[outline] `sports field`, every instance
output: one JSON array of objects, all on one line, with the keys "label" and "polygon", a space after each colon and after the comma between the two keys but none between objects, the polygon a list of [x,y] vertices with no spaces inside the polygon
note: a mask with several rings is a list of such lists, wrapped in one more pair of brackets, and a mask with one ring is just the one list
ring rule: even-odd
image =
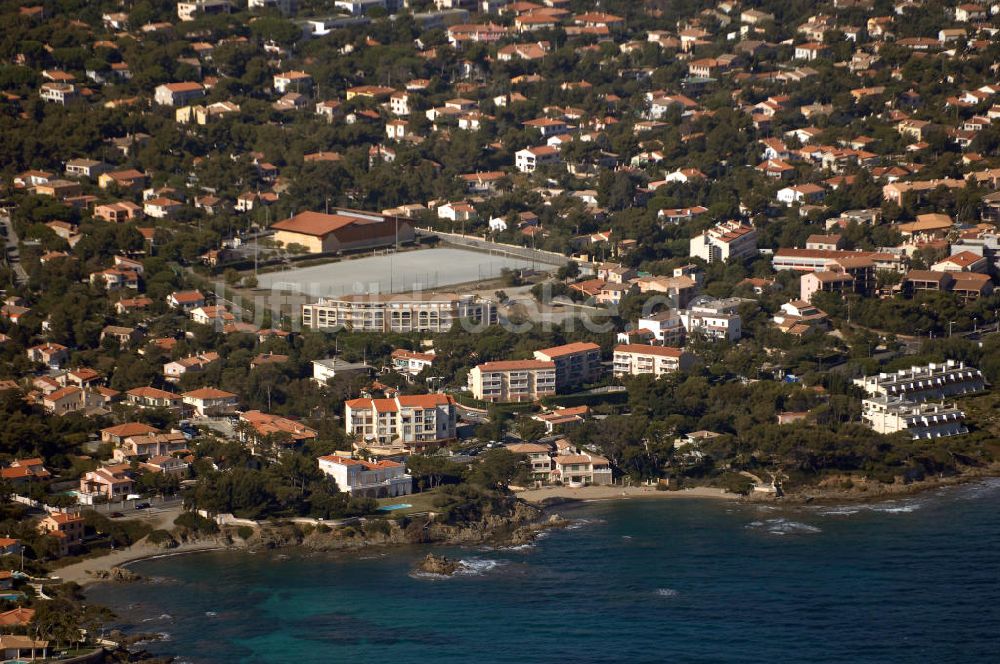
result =
[{"label": "sports field", "polygon": [[312,297],[341,295],[350,293],[403,292],[415,290],[443,290],[451,286],[497,278],[503,268],[553,270],[556,266],[519,258],[457,248],[448,247],[427,249],[391,254],[377,254],[325,264],[258,275],[258,288],[305,293]]}]

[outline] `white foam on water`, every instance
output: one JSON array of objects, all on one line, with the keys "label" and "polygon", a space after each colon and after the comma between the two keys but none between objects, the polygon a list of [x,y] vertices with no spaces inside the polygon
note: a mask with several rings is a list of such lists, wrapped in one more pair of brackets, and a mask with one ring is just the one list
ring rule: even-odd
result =
[{"label": "white foam on water", "polygon": [[886,501],[888,502],[864,506],[869,510],[874,512],[891,513],[911,513],[923,507],[922,503],[914,501],[899,504],[897,501]]},{"label": "white foam on water", "polygon": [[659,588],[655,590],[655,594],[659,596],[670,598],[679,596],[679,591],[669,588]]},{"label": "white foam on water", "polygon": [[790,520],[783,518],[776,518],[763,521],[758,521],[752,522],[745,527],[755,529],[762,529],[771,534],[782,536],[792,534],[813,534],[822,532],[820,528],[804,523]]},{"label": "white foam on water", "polygon": [[506,563],[506,561],[473,557],[475,558],[461,559],[459,562],[461,566],[454,574],[461,575],[476,576],[484,574],[493,570],[499,566]]},{"label": "white foam on water", "polygon": [[151,617],[143,619],[142,622],[165,621],[172,621],[173,617],[169,614],[164,613],[158,616]]},{"label": "white foam on water", "polygon": [[822,516],[850,516],[859,513],[862,509],[859,507],[848,507],[838,507],[822,508],[816,512],[818,514]]},{"label": "white foam on water", "polygon": [[418,580],[437,581],[450,579],[449,575],[438,574],[420,571],[416,571],[409,573],[409,577]]},{"label": "white foam on water", "polygon": [[168,642],[172,640],[172,636],[170,633],[166,632],[159,632],[158,634],[160,642],[161,641]]}]

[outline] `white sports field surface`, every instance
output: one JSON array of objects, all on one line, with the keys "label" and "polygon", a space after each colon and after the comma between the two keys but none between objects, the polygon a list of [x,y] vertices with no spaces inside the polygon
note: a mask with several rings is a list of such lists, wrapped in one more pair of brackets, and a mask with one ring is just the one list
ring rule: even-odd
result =
[{"label": "white sports field surface", "polygon": [[503,268],[553,270],[554,265],[501,255],[449,247],[418,250],[387,255],[383,253],[326,264],[258,275],[258,288],[302,293],[312,297],[341,295],[353,293],[375,293],[406,292],[416,290],[442,290],[452,285],[471,283],[498,277]]}]

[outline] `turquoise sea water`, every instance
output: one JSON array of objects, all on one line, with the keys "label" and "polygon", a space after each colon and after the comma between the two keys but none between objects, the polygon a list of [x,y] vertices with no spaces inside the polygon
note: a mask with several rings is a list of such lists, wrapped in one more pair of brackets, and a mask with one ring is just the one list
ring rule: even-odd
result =
[{"label": "turquoise sea water", "polygon": [[357,556],[207,553],[142,562],[133,567],[151,583],[97,586],[88,592],[91,601],[112,606],[131,630],[162,633],[166,640],[147,644],[152,652],[176,655],[185,662],[761,662],[997,662],[1000,635],[1000,480],[989,481],[876,504],[783,508],[680,499],[594,503],[562,512],[576,520],[569,529],[549,532],[534,545],[515,549],[442,549],[470,563],[472,571],[444,580],[411,574],[412,563],[429,549],[417,547]]}]

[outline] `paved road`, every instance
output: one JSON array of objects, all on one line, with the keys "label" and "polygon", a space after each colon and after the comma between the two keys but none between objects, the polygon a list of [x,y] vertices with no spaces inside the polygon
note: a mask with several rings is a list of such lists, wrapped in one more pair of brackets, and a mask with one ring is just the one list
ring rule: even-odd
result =
[{"label": "paved road", "polygon": [[8,257],[6,253],[8,247],[12,247],[16,250],[19,245],[19,239],[14,228],[14,225],[9,217],[0,217],[0,226],[3,226],[6,232],[4,240],[5,259],[14,271],[18,284],[23,284],[28,282],[28,275],[21,264],[19,255],[15,253],[15,257]]}]

